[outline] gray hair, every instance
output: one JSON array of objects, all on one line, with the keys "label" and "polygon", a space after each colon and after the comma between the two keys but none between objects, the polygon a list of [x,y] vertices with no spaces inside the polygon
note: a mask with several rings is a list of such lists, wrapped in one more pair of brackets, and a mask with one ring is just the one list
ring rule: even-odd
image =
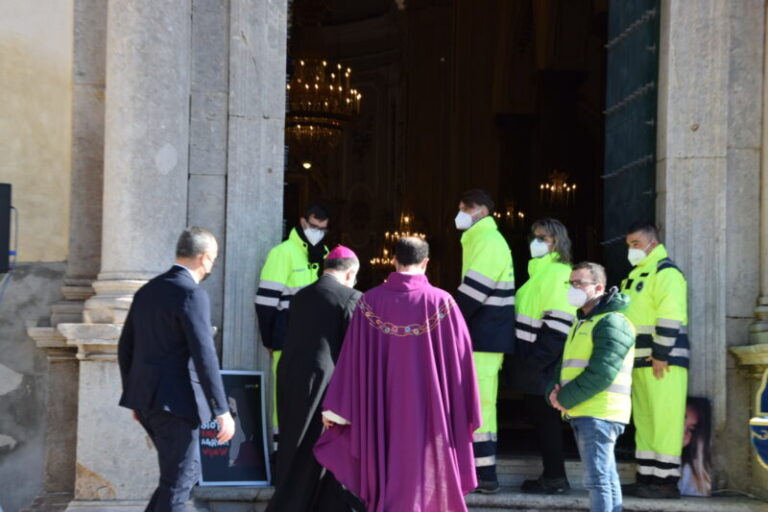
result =
[{"label": "gray hair", "polygon": [[205,253],[210,252],[216,244],[216,240],[213,234],[209,231],[203,228],[195,226],[192,226],[185,229],[181,234],[178,240],[176,248],[176,257],[181,258],[193,258]]},{"label": "gray hair", "polygon": [[592,278],[596,283],[601,285],[606,286],[607,280],[605,268],[601,265],[593,262],[589,262],[585,261],[577,264],[573,267],[573,271],[584,269],[588,270]]},{"label": "gray hair", "polygon": [[572,245],[566,227],[558,220],[551,218],[545,217],[534,222],[531,227],[532,234],[537,228],[541,228],[546,231],[548,235],[552,236],[554,240],[553,248],[559,255],[558,261],[562,263],[572,264]]},{"label": "gray hair", "polygon": [[324,270],[345,272],[353,268],[360,266],[358,258],[335,258],[331,259],[326,259],[324,263]]}]

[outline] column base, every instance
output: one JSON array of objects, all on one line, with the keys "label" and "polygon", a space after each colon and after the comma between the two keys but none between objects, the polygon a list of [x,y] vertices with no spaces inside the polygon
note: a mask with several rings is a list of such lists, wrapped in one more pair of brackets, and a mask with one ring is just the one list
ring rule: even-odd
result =
[{"label": "column base", "polygon": [[131,500],[109,501],[91,501],[77,500],[69,503],[65,512],[143,512],[147,506],[148,500]]},{"label": "column base", "polygon": [[61,291],[65,299],[52,306],[51,325],[55,326],[61,323],[75,323],[83,321],[84,302],[94,296],[93,282],[94,278],[65,278]]},{"label": "column base", "polygon": [[117,362],[117,345],[122,328],[120,324],[75,324],[59,324],[58,330],[67,340],[68,346],[77,346],[77,357],[79,361],[77,433],[74,494],[75,500],[68,510],[129,510],[138,503],[144,506],[156,485],[158,477],[157,454],[151,441],[142,427],[132,419],[130,411],[118,405],[122,390],[120,371]]},{"label": "column base", "polygon": [[[761,397],[757,397],[763,376],[768,370],[768,343],[733,347],[729,350],[736,356],[738,368],[749,377],[749,390],[751,415],[757,414],[756,402]],[[768,500],[768,471],[757,462],[755,453],[750,450],[750,470],[752,481],[749,491],[764,500]],[[745,417],[743,421],[748,424],[750,417]]]},{"label": "column base", "polygon": [[146,283],[146,280],[134,279],[112,280],[100,280],[93,282],[93,286],[97,294],[85,301],[85,308],[83,312],[83,321],[88,324],[120,324],[124,323],[134,295],[137,290]]},{"label": "column base", "polygon": [[753,345],[764,344],[768,344],[768,296],[761,296],[758,301],[758,305],[755,309],[755,322],[750,327],[750,343]]}]

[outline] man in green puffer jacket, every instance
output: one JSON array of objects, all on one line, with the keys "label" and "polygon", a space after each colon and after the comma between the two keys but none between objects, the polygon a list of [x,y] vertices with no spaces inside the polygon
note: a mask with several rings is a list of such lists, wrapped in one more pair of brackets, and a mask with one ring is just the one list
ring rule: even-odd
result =
[{"label": "man in green puffer jacket", "polygon": [[555,370],[555,380],[549,385],[545,395],[550,405],[561,411],[566,419],[570,421],[584,467],[584,484],[590,494],[591,508],[593,512],[622,510],[622,495],[614,453],[615,442],[629,421],[631,412],[631,390],[635,332],[633,326],[622,313],[629,303],[629,298],[614,288],[606,293],[606,277],[604,268],[596,263],[585,262],[576,265],[571,273],[568,294],[569,303],[578,308],[577,319],[568,336],[560,365]]}]

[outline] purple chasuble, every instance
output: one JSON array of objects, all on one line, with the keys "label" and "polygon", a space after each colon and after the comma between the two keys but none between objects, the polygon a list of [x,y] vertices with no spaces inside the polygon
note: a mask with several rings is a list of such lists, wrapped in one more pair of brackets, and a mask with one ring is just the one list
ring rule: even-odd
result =
[{"label": "purple chasuble", "polygon": [[369,512],[450,512],[467,510],[463,496],[476,488],[472,435],[482,422],[470,337],[463,317],[450,294],[432,286],[424,275],[410,275],[392,272],[385,283],[364,294],[352,317],[334,373],[322,407],[349,421],[349,425],[338,425],[325,431],[314,447],[317,460],[332,472],[341,483],[364,502]]}]

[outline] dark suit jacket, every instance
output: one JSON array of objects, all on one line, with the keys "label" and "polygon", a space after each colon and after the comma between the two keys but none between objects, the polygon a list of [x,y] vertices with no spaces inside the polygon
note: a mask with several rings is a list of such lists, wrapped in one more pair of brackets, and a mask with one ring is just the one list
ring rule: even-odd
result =
[{"label": "dark suit jacket", "polygon": [[120,405],[135,410],[164,410],[178,416],[202,422],[229,411],[222,381],[211,328],[209,299],[205,290],[197,284],[187,270],[175,265],[167,272],[156,277],[140,288],[135,295],[118,343],[118,356],[123,388]]}]

